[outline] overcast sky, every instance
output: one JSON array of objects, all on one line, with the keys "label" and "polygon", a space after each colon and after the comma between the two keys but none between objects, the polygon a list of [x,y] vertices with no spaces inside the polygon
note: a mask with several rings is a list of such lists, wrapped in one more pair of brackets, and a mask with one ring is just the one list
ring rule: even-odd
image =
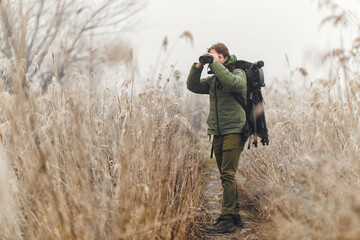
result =
[{"label": "overcast sky", "polygon": [[[314,67],[320,64],[317,60],[322,52],[339,45],[339,31],[331,31],[329,27],[320,29],[319,25],[325,13],[318,10],[317,1],[305,0],[183,0],[150,0],[148,5],[143,14],[144,20],[140,26],[140,30],[133,35],[133,42],[141,68],[141,78],[148,78],[156,63],[164,37],[168,37],[168,50],[173,48],[172,53],[162,53],[160,62],[166,64],[162,73],[165,74],[170,71],[170,65],[176,63],[176,68],[186,75],[192,63],[215,42],[224,42],[228,47],[231,54],[235,54],[240,59],[250,61],[264,60],[266,79],[286,77],[289,73],[285,58],[285,53],[289,57],[291,68],[302,67],[308,68],[313,79],[319,76]],[[178,38],[185,31],[189,31],[195,40],[192,46],[188,40]],[[357,1],[344,0],[348,3]]]}]

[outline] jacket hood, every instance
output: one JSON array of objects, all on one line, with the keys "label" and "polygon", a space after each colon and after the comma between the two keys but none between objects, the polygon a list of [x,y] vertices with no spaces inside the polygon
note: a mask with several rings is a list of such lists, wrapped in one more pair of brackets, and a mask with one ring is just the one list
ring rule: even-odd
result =
[{"label": "jacket hood", "polygon": [[237,60],[237,57],[235,55],[231,55],[230,57],[223,65],[228,68],[229,67],[235,64]]}]

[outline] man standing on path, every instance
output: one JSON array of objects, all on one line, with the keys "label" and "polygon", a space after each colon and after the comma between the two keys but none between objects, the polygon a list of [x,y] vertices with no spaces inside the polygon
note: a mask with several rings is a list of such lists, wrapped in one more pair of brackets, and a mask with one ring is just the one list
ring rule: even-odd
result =
[{"label": "man standing on path", "polygon": [[223,188],[223,199],[221,213],[219,217],[213,225],[206,228],[209,231],[220,233],[234,232],[237,226],[241,227],[242,225],[239,213],[240,209],[238,198],[237,186],[235,176],[240,156],[244,146],[242,141],[241,132],[246,120],[246,116],[245,111],[234,97],[232,93],[240,93],[246,103],[246,94],[247,88],[246,75],[244,71],[240,69],[235,69],[235,64],[237,60],[236,55],[230,55],[227,47],[223,43],[218,43],[211,46],[203,56],[208,56],[210,68],[215,75],[205,78],[201,78],[201,73],[204,66],[203,62],[194,63],[191,68],[187,81],[187,88],[194,93],[203,94],[209,94],[210,100],[210,110],[207,121],[209,135],[214,135],[213,146]]}]

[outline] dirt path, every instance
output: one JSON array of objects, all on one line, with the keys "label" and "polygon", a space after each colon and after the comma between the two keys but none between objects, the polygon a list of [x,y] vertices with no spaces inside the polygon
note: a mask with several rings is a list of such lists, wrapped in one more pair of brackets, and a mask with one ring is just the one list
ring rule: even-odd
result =
[{"label": "dirt path", "polygon": [[204,203],[202,207],[202,212],[204,213],[199,220],[199,230],[197,233],[197,237],[200,239],[212,239],[227,240],[244,239],[248,240],[253,239],[257,239],[255,231],[251,226],[253,226],[252,222],[256,214],[252,213],[254,211],[254,207],[246,200],[240,198],[241,211],[240,212],[244,224],[244,228],[239,228],[233,233],[222,234],[218,234],[208,233],[204,228],[206,225],[214,223],[215,220],[218,216],[221,208],[222,198],[222,188],[220,179],[220,175],[217,168],[215,164],[211,164],[209,168],[209,174],[207,186],[204,196]]}]

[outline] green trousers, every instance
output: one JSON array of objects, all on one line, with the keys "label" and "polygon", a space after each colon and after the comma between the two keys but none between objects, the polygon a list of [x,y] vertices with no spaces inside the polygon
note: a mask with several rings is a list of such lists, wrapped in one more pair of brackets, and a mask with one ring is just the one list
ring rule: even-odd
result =
[{"label": "green trousers", "polygon": [[238,193],[237,186],[235,178],[239,161],[240,155],[244,148],[241,142],[241,137],[240,132],[239,134],[217,135],[214,136],[214,151],[216,159],[217,165],[221,175],[220,177],[223,188],[223,197],[222,208],[221,212],[220,217],[224,219],[228,219],[232,217],[233,214],[239,213],[240,209],[238,198]]}]

